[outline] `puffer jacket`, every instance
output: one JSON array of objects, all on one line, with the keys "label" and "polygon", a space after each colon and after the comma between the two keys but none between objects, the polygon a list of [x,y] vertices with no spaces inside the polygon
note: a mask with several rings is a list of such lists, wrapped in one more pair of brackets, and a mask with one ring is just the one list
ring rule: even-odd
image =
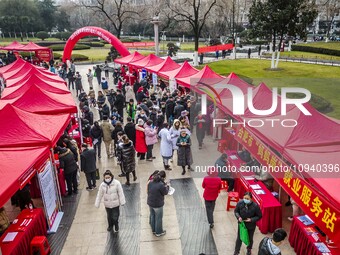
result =
[{"label": "puffer jacket", "polygon": [[108,185],[107,183],[103,182],[100,184],[95,203],[95,207],[99,208],[101,200],[104,199],[104,204],[105,208],[114,208],[125,204],[126,203],[124,194],[121,183],[117,180],[113,179],[111,183]]},{"label": "puffer jacket", "polygon": [[151,126],[145,125],[144,134],[145,132],[145,139],[146,145],[152,145],[157,143],[158,142],[157,135],[157,130],[152,128]]},{"label": "puffer jacket", "polygon": [[130,142],[126,144],[122,143],[119,143],[117,147],[117,157],[120,162],[121,162],[122,166],[123,169],[125,173],[130,173],[134,171],[135,169],[135,150],[132,141],[128,141]]},{"label": "puffer jacket", "polygon": [[78,170],[78,166],[74,158],[74,155],[70,149],[62,148],[59,155],[60,168],[63,169],[65,174],[70,174]]}]

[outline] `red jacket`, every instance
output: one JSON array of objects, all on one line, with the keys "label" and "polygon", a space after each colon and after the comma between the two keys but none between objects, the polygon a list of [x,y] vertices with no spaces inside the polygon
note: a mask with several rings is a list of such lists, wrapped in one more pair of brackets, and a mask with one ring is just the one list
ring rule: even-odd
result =
[{"label": "red jacket", "polygon": [[203,178],[202,187],[204,188],[204,192],[203,195],[204,199],[208,201],[212,201],[216,200],[219,194],[219,192],[221,188],[221,178],[217,177],[213,177],[207,176]]},{"label": "red jacket", "polygon": [[140,153],[146,153],[147,151],[147,147],[145,139],[145,135],[144,131],[140,131],[144,129],[136,124],[136,143],[135,150]]}]

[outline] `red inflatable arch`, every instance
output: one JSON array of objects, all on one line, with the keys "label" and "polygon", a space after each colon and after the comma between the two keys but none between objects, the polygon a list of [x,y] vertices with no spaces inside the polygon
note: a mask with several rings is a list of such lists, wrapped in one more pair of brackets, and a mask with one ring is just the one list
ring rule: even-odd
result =
[{"label": "red inflatable arch", "polygon": [[128,50],[119,39],[106,30],[103,29],[98,27],[88,26],[89,27],[84,27],[79,29],[73,33],[67,41],[64,50],[62,59],[64,63],[66,60],[71,58],[71,54],[74,47],[77,42],[82,38],[86,36],[96,36],[101,38],[111,44],[118,51],[120,55],[124,57],[125,56],[130,55],[129,51]]}]

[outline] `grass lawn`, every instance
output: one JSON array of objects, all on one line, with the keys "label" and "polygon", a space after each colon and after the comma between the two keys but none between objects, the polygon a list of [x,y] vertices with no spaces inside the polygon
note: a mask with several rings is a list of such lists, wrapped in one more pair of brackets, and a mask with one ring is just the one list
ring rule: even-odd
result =
[{"label": "grass lawn", "polygon": [[[338,56],[333,56],[322,54],[313,53],[309,52],[293,51],[289,52],[282,52],[280,53],[280,57],[285,57],[303,59],[315,59],[335,61],[340,61],[340,57]],[[271,57],[271,54],[267,54],[270,55]]]},{"label": "grass lawn", "polygon": [[231,72],[234,72],[240,76],[248,77],[250,82],[251,80],[254,85],[264,82],[268,87],[297,87],[306,88],[314,94],[322,97],[329,101],[334,110],[326,115],[339,119],[340,119],[340,102],[339,98],[340,92],[340,68],[338,67],[323,66],[308,64],[285,62],[279,63],[279,68],[283,69],[280,71],[272,71],[266,70],[270,65],[270,61],[265,60],[243,59],[239,60],[228,60],[211,63],[209,65],[214,71],[223,75],[227,75]]},{"label": "grass lawn", "polygon": [[340,42],[313,42],[309,43],[305,43],[299,44],[297,45],[312,47],[319,48],[323,48],[336,50],[340,50]]}]

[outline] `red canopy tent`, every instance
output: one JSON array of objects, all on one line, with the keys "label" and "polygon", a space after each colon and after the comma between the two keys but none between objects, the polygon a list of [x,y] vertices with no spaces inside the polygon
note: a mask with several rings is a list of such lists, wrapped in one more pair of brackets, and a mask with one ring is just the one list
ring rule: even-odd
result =
[{"label": "red canopy tent", "polygon": [[3,121],[0,127],[0,148],[13,147],[31,147],[43,145],[50,148],[54,146],[68,125],[70,120],[70,114],[50,115],[41,115],[27,112],[9,104],[6,104],[0,111],[0,119],[5,120],[11,120],[9,121]]},{"label": "red canopy tent", "polygon": [[77,108],[75,104],[72,96],[70,93],[66,94],[57,94],[47,91],[40,87],[36,85],[32,84],[31,86],[22,86],[17,90],[10,94],[0,100],[0,106],[7,103],[12,105],[18,108],[32,113],[47,114],[74,113],[77,113]]},{"label": "red canopy tent", "polygon": [[114,62],[119,64],[126,65],[132,62],[138,61],[146,57],[142,55],[139,52],[135,51],[135,52],[127,56],[117,59],[114,60]]},{"label": "red canopy tent", "polygon": [[14,50],[12,51],[16,50],[17,51],[23,48],[25,45],[18,43],[20,42],[14,41],[12,43],[6,46],[0,47],[0,50],[8,50],[6,51]]},{"label": "red canopy tent", "polygon": [[20,58],[18,59],[12,63],[8,65],[4,66],[0,68],[0,75],[1,75],[6,72],[17,69],[17,68],[21,68],[27,61],[24,60]]},{"label": "red canopy tent", "polygon": [[136,68],[142,68],[149,67],[160,64],[160,63],[164,62],[164,59],[160,58],[153,54],[150,54],[150,55],[137,61],[130,62],[129,65]]},{"label": "red canopy tent", "polygon": [[186,61],[178,68],[170,71],[161,71],[157,74],[160,76],[167,79],[176,78],[183,78],[194,75],[195,74],[199,72],[199,70],[198,70],[193,67]]},{"label": "red canopy tent", "polygon": [[35,173],[34,166],[40,166],[49,156],[49,148],[45,146],[36,146],[34,147],[26,147],[4,148],[0,148],[0,177],[0,207],[2,207],[11,197],[18,190],[24,185],[31,175]]},{"label": "red canopy tent", "polygon": [[160,64],[145,68],[146,70],[155,73],[159,74],[157,73],[164,71],[171,71],[179,68],[180,66],[180,65],[171,59],[172,58],[168,56],[165,60],[165,61],[160,63]]},{"label": "red canopy tent", "polygon": [[45,91],[57,94],[70,94],[69,90],[67,88],[63,82],[61,82],[49,81],[40,77],[36,75],[32,75],[34,76],[30,76],[26,79],[19,82],[15,84],[11,84],[10,86],[5,88],[2,94],[1,99],[11,99],[19,96],[24,94],[30,87],[31,86],[36,86],[40,88]]},{"label": "red canopy tent", "polygon": [[20,70],[16,72],[12,71],[4,73],[3,76],[6,82],[6,87],[17,86],[32,76],[36,76],[42,79],[47,82],[55,82],[62,83],[66,88],[66,84],[64,80],[58,76],[52,73],[47,70],[43,70],[39,68],[37,68],[31,64],[27,62],[28,64],[20,69]]},{"label": "red canopy tent", "polygon": [[[249,86],[250,87],[254,87],[240,78],[234,73],[232,72],[230,75],[219,84],[217,84],[213,85],[213,86],[219,94],[221,98],[228,98],[232,97],[230,90],[226,88],[223,89],[223,85],[233,85],[241,89],[244,94],[247,94]],[[219,86],[220,84],[222,88],[218,88]]]},{"label": "red canopy tent", "polygon": [[21,50],[19,51],[30,51],[45,50],[49,50],[51,49],[47,47],[43,47],[36,44],[32,42],[30,42],[19,49]]},{"label": "red canopy tent", "polygon": [[180,78],[176,76],[175,78],[177,83],[183,86],[190,88],[196,87],[198,83],[203,83],[209,85],[211,85],[219,83],[225,79],[226,78],[214,72],[210,67],[206,65],[204,68],[195,74],[186,77]]}]

